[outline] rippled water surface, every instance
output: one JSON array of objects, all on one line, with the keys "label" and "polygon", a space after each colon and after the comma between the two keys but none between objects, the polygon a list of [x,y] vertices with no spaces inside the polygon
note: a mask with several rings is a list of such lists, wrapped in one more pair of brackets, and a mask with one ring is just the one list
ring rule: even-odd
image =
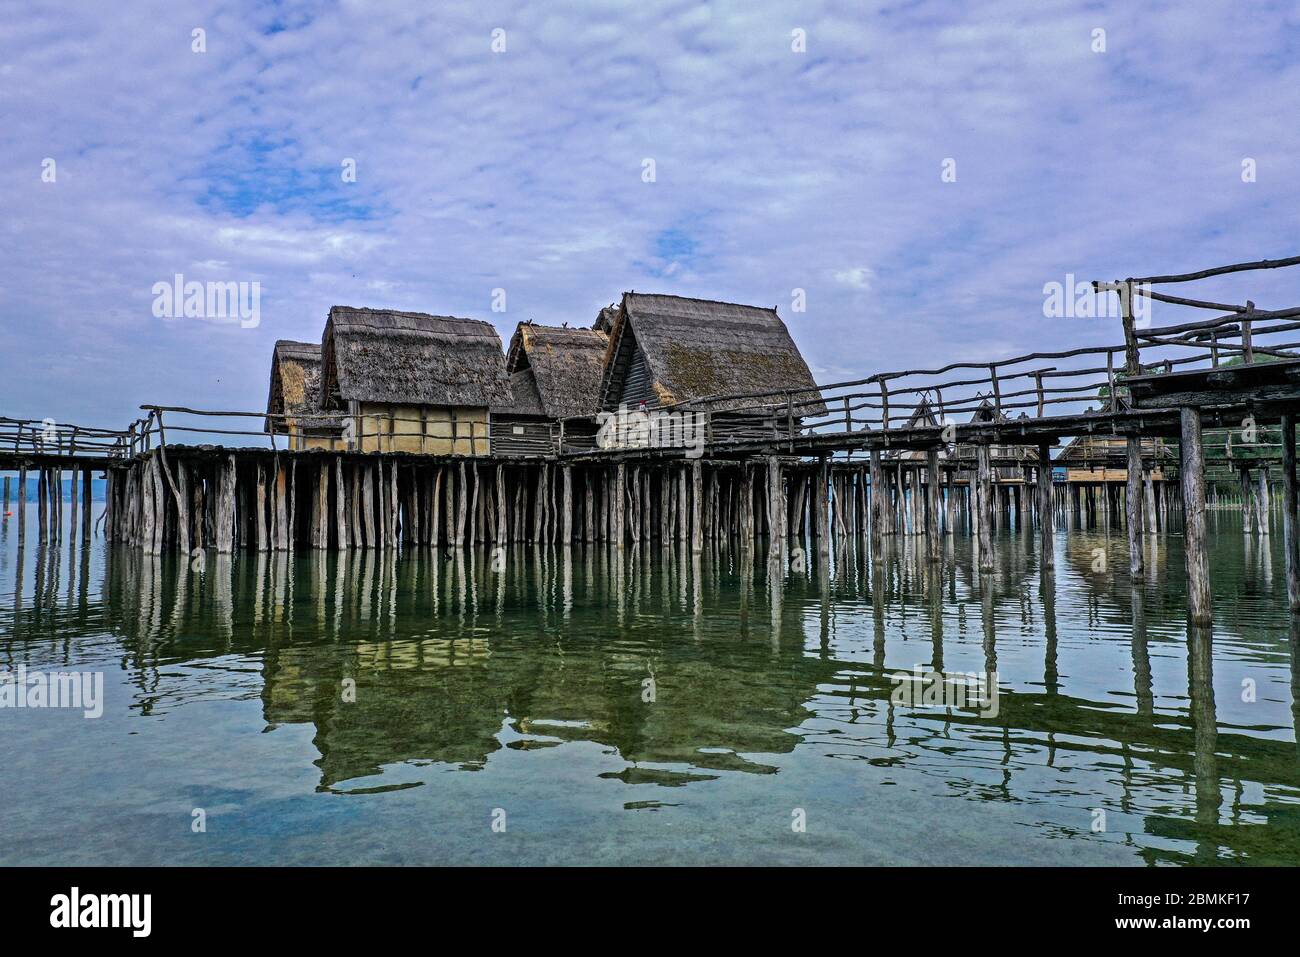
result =
[{"label": "rippled water surface", "polygon": [[[1147,582],[1132,588],[1122,531],[1058,534],[1055,575],[1042,575],[1032,534],[1005,531],[997,541],[997,571],[980,585],[967,536],[949,537],[941,568],[926,564],[923,540],[898,537],[875,564],[855,541],[770,574],[763,549],[754,557],[725,548],[702,555],[631,546],[619,562],[604,548],[511,547],[498,573],[488,551],[235,556],[191,562],[146,557],[121,546],[37,548],[31,512],[26,548],[18,550],[13,518],[0,529],[0,668],[104,673],[103,717],[56,709],[0,709],[0,864],[731,863],[1000,864],[1300,864],[1300,756],[1296,743],[1296,647],[1286,614],[1280,528],[1267,539],[1243,537],[1235,512],[1211,515],[1216,624],[1211,634],[1187,633],[1180,536],[1150,537]],[[921,667],[998,674],[998,713],[892,705],[890,673]]]}]

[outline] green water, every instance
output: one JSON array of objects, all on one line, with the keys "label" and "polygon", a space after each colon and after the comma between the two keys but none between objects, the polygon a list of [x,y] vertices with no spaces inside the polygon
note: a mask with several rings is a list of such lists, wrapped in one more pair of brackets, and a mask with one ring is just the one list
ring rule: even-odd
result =
[{"label": "green water", "polygon": [[[0,709],[0,864],[794,863],[915,864],[1300,864],[1300,758],[1295,735],[1298,676],[1285,602],[1279,528],[1266,540],[1243,537],[1236,512],[1211,515],[1216,620],[1212,636],[1187,632],[1179,535],[1150,538],[1147,582],[1131,588],[1122,532],[1058,534],[1055,575],[1042,576],[1033,535],[1007,531],[997,539],[997,571],[980,585],[967,536],[950,538],[940,570],[926,563],[922,539],[897,538],[876,565],[853,544],[770,573],[764,555],[629,548],[620,564],[604,549],[510,548],[498,573],[489,552],[437,553],[149,558],[119,546],[36,548],[30,511],[27,548],[18,551],[13,518],[0,529],[0,669],[103,672],[103,717],[68,709]],[[891,704],[892,671],[997,672],[998,715]]]}]

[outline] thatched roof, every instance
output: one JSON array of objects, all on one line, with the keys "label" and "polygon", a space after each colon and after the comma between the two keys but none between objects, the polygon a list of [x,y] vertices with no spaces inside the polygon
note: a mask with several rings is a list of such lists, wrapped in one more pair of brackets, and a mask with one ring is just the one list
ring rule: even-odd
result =
[{"label": "thatched roof", "polygon": [[969,420],[972,423],[1003,423],[1007,421],[1006,416],[998,410],[988,398],[983,398],[978,406],[973,412]]},{"label": "thatched roof", "polygon": [[935,428],[943,425],[929,399],[928,395],[923,395],[906,423],[905,428]]},{"label": "thatched roof", "polygon": [[[716,396],[788,390],[810,390],[795,400],[820,399],[811,372],[775,309],[666,295],[626,293],[612,322],[608,360],[601,391],[603,408],[617,408],[621,378],[639,348],[644,356],[654,399],[664,405]],[[715,412],[783,401],[776,395],[755,399],[740,399],[709,404]],[[800,414],[807,416],[826,413],[824,405],[818,400],[815,406],[805,406]]]},{"label": "thatched roof", "polygon": [[599,409],[599,401],[608,337],[604,332],[591,329],[559,327],[520,323],[512,337],[506,363],[513,382],[521,371],[531,370],[534,391],[538,394],[543,414],[555,419],[572,416],[594,416]]},{"label": "thatched roof", "polygon": [[438,406],[486,406],[511,399],[499,337],[493,325],[484,321],[405,312],[334,306],[330,311],[322,341],[322,408],[339,408],[349,401]]},{"label": "thatched roof", "polygon": [[620,306],[617,302],[601,309],[592,328],[598,331],[609,333],[613,327],[615,319],[619,312]]},{"label": "thatched roof", "polygon": [[301,427],[319,429],[338,428],[337,421],[312,418],[310,413],[318,410],[321,366],[321,348],[319,344],[280,339],[275,344],[273,351],[267,407],[268,418],[264,420],[264,432],[287,432],[287,425],[284,419],[271,419],[270,415],[286,415],[295,417]]},{"label": "thatched roof", "polygon": [[513,373],[509,378],[511,392],[513,397],[511,401],[495,403],[489,408],[493,415],[522,416],[542,417],[546,416],[535,378],[533,369],[526,368]]}]

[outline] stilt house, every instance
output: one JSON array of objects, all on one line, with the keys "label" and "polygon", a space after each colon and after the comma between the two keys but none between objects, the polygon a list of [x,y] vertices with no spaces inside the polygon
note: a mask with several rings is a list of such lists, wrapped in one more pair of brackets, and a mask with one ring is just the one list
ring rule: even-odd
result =
[{"label": "stilt house", "polygon": [[490,454],[490,408],[512,402],[500,339],[493,325],[484,321],[405,312],[335,306],[330,310],[321,345],[321,408],[325,411],[342,411],[350,417],[343,433],[349,447],[363,451],[386,451],[483,456]]}]

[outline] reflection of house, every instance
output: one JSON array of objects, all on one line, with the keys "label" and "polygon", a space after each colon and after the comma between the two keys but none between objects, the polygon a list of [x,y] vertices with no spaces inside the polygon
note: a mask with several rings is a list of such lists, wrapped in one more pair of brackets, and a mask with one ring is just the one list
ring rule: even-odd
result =
[{"label": "reflection of house", "polygon": [[[803,417],[825,414],[826,410],[807,365],[775,309],[663,295],[626,293],[619,304],[601,310],[595,329],[608,332],[609,340],[599,408],[613,413],[623,406],[636,410],[643,404],[649,409],[693,402],[710,413],[709,431],[712,440],[742,434],[783,435]],[[722,403],[701,403],[696,401],[727,393],[755,396]],[[738,412],[734,410],[764,404],[772,406],[769,413]]]},{"label": "reflection of house", "polygon": [[431,454],[486,455],[490,452],[489,407],[511,401],[499,337],[492,325],[483,321],[386,310],[332,307],[322,339],[321,408],[346,412],[353,417],[355,432],[352,447],[365,451],[425,452]]},{"label": "reflection of house", "polygon": [[606,333],[593,329],[557,327],[520,323],[512,338],[505,364],[514,400],[492,407],[491,435],[493,455],[549,455],[558,449],[562,433],[565,449],[594,446],[595,423],[608,340]]},{"label": "reflection of house", "polygon": [[289,449],[322,448],[326,449],[341,448],[340,426],[336,420],[312,417],[310,413],[318,409],[321,362],[321,350],[318,344],[279,339],[274,348],[264,430],[269,433],[287,436]]}]

